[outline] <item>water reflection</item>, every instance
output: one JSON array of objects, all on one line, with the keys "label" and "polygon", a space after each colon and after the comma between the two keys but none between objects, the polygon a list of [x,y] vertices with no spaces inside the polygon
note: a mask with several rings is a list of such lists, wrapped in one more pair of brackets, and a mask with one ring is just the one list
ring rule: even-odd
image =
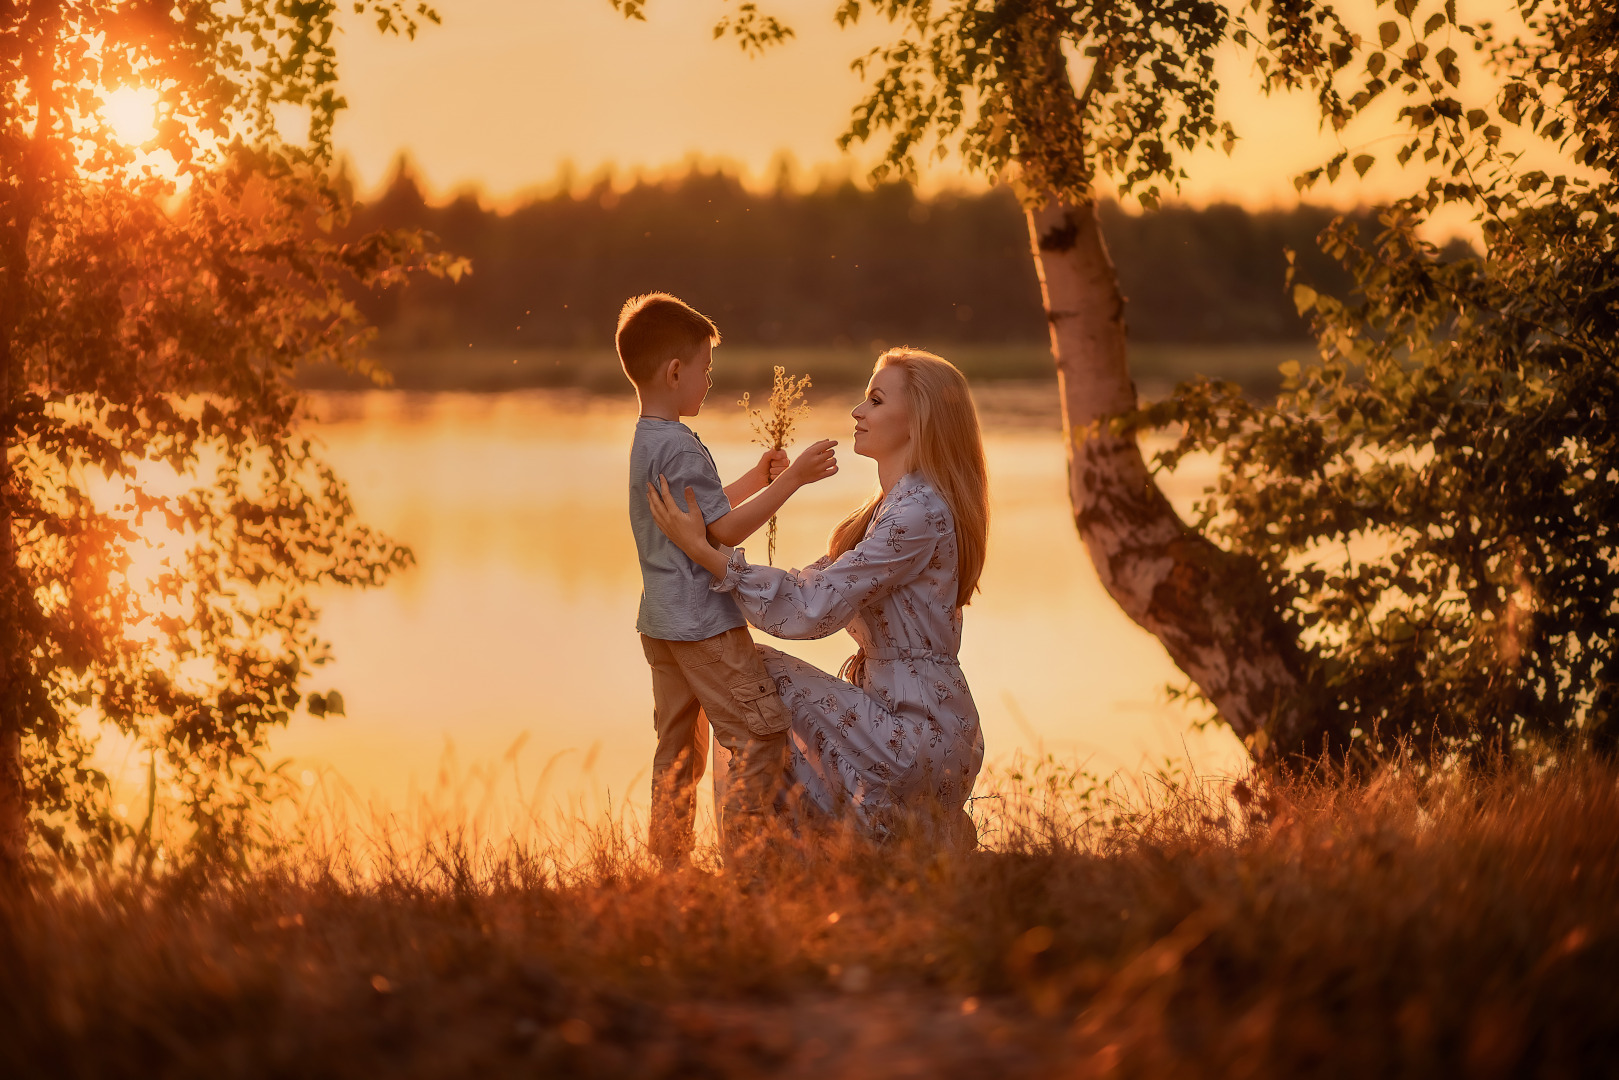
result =
[{"label": "water reflection", "polygon": [[[370,393],[323,396],[316,404],[329,459],[348,480],[361,517],[414,547],[420,564],[380,591],[323,593],[323,628],[338,655],[319,680],[345,692],[347,717],[301,722],[277,737],[274,750],[337,772],[360,792],[395,805],[434,780],[447,744],[462,762],[495,762],[525,733],[529,776],[551,763],[544,798],[563,803],[642,807],[653,742],[649,678],[633,626],[639,594],[637,563],[626,520],[625,468],[635,413],[633,401],[552,390],[494,395]],[[991,544],[980,595],[967,613],[962,661],[979,703],[991,762],[1018,750],[1055,753],[1105,771],[1188,758],[1200,771],[1229,772],[1240,766],[1242,751],[1226,732],[1189,733],[1189,714],[1166,702],[1163,687],[1179,677],[1156,641],[1128,621],[1104,594],[1074,533],[1066,501],[1064,465],[1050,386],[1005,386],[983,390],[992,496]],[[830,526],[876,485],[873,466],[848,452],[850,393],[819,399],[800,431],[803,443],[823,436],[843,439],[840,475],[800,492],[780,515],[779,564],[802,565],[821,555]],[[758,458],[741,410],[721,396],[694,422],[728,481]],[[832,669],[853,649],[843,633],[820,642],[785,642],[785,650]],[[1187,468],[1170,494],[1184,508],[1205,478]],[[763,556],[762,535],[749,549]]]}]

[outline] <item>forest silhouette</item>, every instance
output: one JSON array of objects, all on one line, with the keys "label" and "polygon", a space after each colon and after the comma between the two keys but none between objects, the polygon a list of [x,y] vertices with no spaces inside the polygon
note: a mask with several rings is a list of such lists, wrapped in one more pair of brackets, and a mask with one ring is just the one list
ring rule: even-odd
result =
[{"label": "forest silhouette", "polygon": [[[729,343],[757,347],[866,347],[870,342],[1041,343],[1047,334],[1022,212],[1005,187],[922,196],[904,183],[864,187],[844,178],[801,189],[783,172],[765,189],[750,189],[735,172],[696,165],[667,179],[638,179],[625,189],[604,173],[586,186],[530,198],[506,209],[491,208],[472,192],[434,202],[403,158],[386,189],[357,208],[351,227],[357,236],[379,228],[422,229],[434,235],[447,252],[470,259],[474,272],[458,281],[422,279],[360,298],[363,313],[378,326],[384,351],[484,348],[609,348],[616,312],[626,296],[658,288],[689,298],[718,321]],[[1126,297],[1132,339],[1142,342],[1199,345],[1308,341],[1311,335],[1286,286],[1286,250],[1296,251],[1298,279],[1325,293],[1344,296],[1353,284],[1340,264],[1319,252],[1315,239],[1338,212],[1317,205],[1254,213],[1234,205],[1172,206],[1141,216],[1108,202],[1101,213]],[[1370,225],[1369,210],[1348,214],[1356,224]]]}]

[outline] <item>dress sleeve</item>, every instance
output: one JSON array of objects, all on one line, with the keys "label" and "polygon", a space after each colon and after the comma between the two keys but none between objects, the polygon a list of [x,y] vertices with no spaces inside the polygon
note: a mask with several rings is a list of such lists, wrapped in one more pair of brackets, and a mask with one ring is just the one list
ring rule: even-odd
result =
[{"label": "dress sleeve", "polygon": [[859,544],[834,560],[822,559],[805,569],[791,571],[748,563],[741,549],[733,550],[725,576],[711,587],[717,591],[731,591],[749,622],[776,637],[791,639],[822,638],[844,627],[864,608],[916,577],[927,567],[949,519],[930,512],[920,499],[902,499],[878,515]]}]

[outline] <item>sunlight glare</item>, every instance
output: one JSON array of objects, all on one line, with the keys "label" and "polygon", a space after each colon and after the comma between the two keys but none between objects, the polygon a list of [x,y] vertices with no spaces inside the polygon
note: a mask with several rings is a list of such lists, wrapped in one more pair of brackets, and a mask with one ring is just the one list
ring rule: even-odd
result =
[{"label": "sunlight glare", "polygon": [[107,123],[119,141],[130,147],[140,147],[155,138],[157,133],[156,122],[159,93],[153,88],[125,86],[107,93],[103,99],[102,113]]}]

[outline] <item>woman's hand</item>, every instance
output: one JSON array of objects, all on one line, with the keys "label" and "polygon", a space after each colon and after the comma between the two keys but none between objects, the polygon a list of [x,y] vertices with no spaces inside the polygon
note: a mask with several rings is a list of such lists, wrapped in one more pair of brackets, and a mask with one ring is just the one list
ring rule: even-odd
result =
[{"label": "woman's hand", "polygon": [[837,440],[826,439],[818,441],[802,451],[796,460],[785,470],[788,480],[795,489],[830,477],[838,471],[835,452]]},{"label": "woman's hand", "polygon": [[695,562],[709,571],[717,580],[724,577],[730,552],[717,549],[709,540],[707,527],[696,501],[694,489],[688,486],[684,493],[684,507],[674,496],[665,477],[660,475],[658,489],[648,482],[647,493],[653,520],[660,530],[683,552]]}]

